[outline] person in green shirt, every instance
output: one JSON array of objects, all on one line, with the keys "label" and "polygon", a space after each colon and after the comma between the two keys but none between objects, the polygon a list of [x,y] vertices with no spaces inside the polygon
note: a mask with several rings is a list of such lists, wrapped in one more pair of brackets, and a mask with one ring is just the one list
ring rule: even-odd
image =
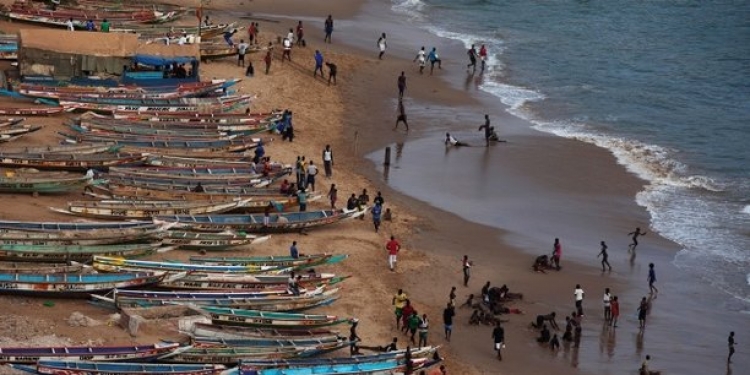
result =
[{"label": "person in green shirt", "polygon": [[104,19],[101,24],[100,27],[101,32],[109,32],[110,30],[110,24],[108,20],[106,19]]},{"label": "person in green shirt", "polygon": [[421,322],[421,320],[419,316],[416,311],[414,311],[407,321],[410,333],[410,340],[412,344],[412,345],[416,345],[415,338],[416,333],[419,326]]},{"label": "person in green shirt", "polygon": [[298,193],[297,195],[299,206],[299,210],[300,212],[304,212],[306,211],[307,201],[307,195],[305,191],[305,189],[301,189]]}]

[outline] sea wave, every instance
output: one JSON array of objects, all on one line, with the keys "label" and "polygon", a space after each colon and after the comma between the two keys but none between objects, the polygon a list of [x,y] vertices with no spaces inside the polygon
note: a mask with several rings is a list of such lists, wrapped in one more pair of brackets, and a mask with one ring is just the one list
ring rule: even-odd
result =
[{"label": "sea wave", "polygon": [[745,214],[750,214],[750,205],[748,205],[744,207],[741,212]]},{"label": "sea wave", "polygon": [[391,9],[395,12],[404,15],[408,17],[412,20],[420,20],[424,19],[424,15],[423,11],[427,5],[423,1],[419,0],[392,0],[392,4]]}]

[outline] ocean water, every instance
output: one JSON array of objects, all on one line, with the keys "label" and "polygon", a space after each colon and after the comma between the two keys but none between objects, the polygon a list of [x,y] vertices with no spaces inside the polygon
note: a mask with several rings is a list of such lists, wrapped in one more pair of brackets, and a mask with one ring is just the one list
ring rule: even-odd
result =
[{"label": "ocean water", "polygon": [[530,120],[538,130],[591,143],[610,150],[628,170],[649,182],[636,197],[637,203],[647,209],[651,217],[651,227],[683,248],[674,258],[675,265],[747,304],[750,298],[750,95],[750,1],[677,1],[451,0],[392,0],[392,11],[438,36],[474,45],[486,44],[491,57],[479,88],[497,97],[514,115]]}]

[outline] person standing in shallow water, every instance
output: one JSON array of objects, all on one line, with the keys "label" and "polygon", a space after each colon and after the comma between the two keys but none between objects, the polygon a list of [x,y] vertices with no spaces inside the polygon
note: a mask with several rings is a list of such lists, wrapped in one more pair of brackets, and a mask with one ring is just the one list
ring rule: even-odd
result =
[{"label": "person standing in shallow water", "polygon": [[638,245],[638,240],[637,242],[638,237],[642,235],[646,235],[646,232],[641,232],[641,230],[638,226],[633,232],[628,233],[629,236],[632,236],[632,241],[633,241],[629,246],[629,251],[635,251],[635,250]]},{"label": "person standing in shallow water", "polygon": [[331,39],[334,26],[331,14],[330,16],[329,14],[326,20],[325,19],[324,27],[325,35],[324,39],[324,43],[328,43],[330,44],[332,42]]},{"label": "person standing in shallow water", "polygon": [[605,242],[606,241],[601,241],[601,250],[599,254],[598,253],[597,258],[601,256],[602,258],[601,264],[602,266],[602,272],[605,272],[605,265],[609,268],[609,272],[610,270],[611,272],[612,268],[608,261],[608,255],[607,250],[608,248]]},{"label": "person standing in shallow water", "polygon": [[492,131],[490,124],[489,114],[485,114],[485,124],[481,125],[478,130],[480,130],[478,131],[484,130],[484,136],[486,144],[486,147],[489,147],[490,143],[490,138]]},{"label": "person standing in shallow water", "polygon": [[584,297],[585,294],[583,289],[581,288],[580,284],[577,284],[575,289],[574,291],[575,301],[575,305],[577,310],[578,316],[584,316],[583,311],[582,304]]},{"label": "person standing in shallow water", "polygon": [[648,276],[647,279],[649,284],[650,292],[651,294],[658,293],[658,289],[654,285],[656,281],[656,276],[653,263],[650,263],[649,266]]},{"label": "person standing in shallow water", "polygon": [[407,131],[409,131],[409,125],[408,127],[407,117],[405,113],[405,109],[404,106],[403,101],[400,97],[398,101],[397,112],[397,120],[394,129],[396,131],[400,122],[403,122]]},{"label": "person standing in shallow water", "polygon": [[403,70],[397,80],[397,84],[399,95],[399,99],[403,98],[406,87],[406,80],[405,73]]},{"label": "person standing in shallow water", "polygon": [[555,265],[556,269],[559,271],[561,267],[560,268],[561,250],[561,244],[558,238],[555,238],[553,246],[552,260]]}]

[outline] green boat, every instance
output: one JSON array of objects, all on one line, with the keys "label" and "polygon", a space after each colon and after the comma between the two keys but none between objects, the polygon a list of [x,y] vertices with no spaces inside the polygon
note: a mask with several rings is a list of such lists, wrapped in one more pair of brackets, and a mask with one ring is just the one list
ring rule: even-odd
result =
[{"label": "green boat", "polygon": [[293,267],[297,269],[307,268],[322,265],[333,264],[338,263],[346,259],[348,255],[341,254],[337,255],[325,254],[311,254],[309,255],[303,255],[296,258],[288,256],[269,256],[247,257],[222,257],[200,256],[191,256],[189,261],[198,263],[222,265],[239,265],[274,266]]},{"label": "green boat", "polygon": [[317,345],[309,346],[277,347],[279,346],[261,347],[234,347],[230,348],[204,347],[190,347],[180,348],[166,355],[159,358],[160,361],[179,362],[186,363],[207,363],[234,364],[238,363],[243,359],[286,359],[302,357],[311,357],[328,353],[348,346],[352,343],[347,340],[337,340],[339,341],[322,343]]},{"label": "green boat", "polygon": [[80,176],[71,177],[70,175],[63,174],[55,176],[51,175],[47,176],[21,175],[10,177],[0,177],[0,192],[7,193],[28,193],[55,194],[66,193],[71,191],[80,190],[87,185],[96,183],[93,180],[85,176]]},{"label": "green boat", "polygon": [[233,325],[268,328],[295,329],[308,329],[331,326],[348,322],[350,320],[330,315],[318,315],[272,312],[253,310],[241,310],[228,308],[212,307],[202,307],[200,308],[209,314],[214,324]]},{"label": "green boat", "polygon": [[93,246],[69,245],[0,245],[0,260],[7,261],[27,261],[56,263],[60,262],[77,261],[91,261],[95,255],[114,256],[132,256],[149,254],[154,252],[161,246],[161,242],[156,243],[142,244],[125,244]]}]

